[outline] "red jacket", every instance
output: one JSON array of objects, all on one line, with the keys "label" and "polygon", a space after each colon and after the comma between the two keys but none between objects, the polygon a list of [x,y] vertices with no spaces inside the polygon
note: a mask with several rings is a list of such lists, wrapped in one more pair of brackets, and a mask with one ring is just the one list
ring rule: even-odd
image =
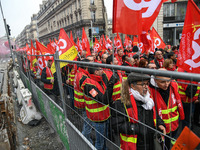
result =
[{"label": "red jacket", "polygon": [[174,131],[178,128],[179,122],[179,114],[181,120],[184,120],[185,117],[183,108],[182,103],[180,97],[178,93],[178,86],[176,82],[172,80],[170,88],[170,92],[168,101],[168,105],[166,105],[166,104],[159,92],[158,89],[155,88],[150,86],[149,89],[157,108],[157,111],[159,115],[164,122],[166,126],[166,132],[169,133],[172,131]]},{"label": "red jacket", "polygon": [[80,67],[75,75],[74,84],[74,106],[77,108],[81,109],[85,108],[84,94],[82,88],[81,90],[80,84],[81,80],[84,80],[89,77],[88,76],[89,73],[85,70],[81,68]]}]

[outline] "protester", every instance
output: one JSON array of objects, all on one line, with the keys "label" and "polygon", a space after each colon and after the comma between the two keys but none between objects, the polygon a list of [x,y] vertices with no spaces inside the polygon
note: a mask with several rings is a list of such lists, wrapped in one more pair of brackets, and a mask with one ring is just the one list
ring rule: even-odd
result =
[{"label": "protester", "polygon": [[165,59],[163,64],[163,68],[164,68],[169,71],[175,71],[176,69],[175,65],[174,64],[172,59]]},{"label": "protester", "polygon": [[[163,120],[165,124],[166,128],[166,131],[167,135],[173,137],[171,138],[176,138],[177,131],[179,126],[179,116],[181,120],[184,120],[185,119],[184,112],[180,96],[178,92],[178,86],[176,82],[167,77],[157,76],[153,77],[155,78],[151,78],[150,83],[149,89],[155,103],[156,108],[159,115]],[[170,149],[171,145],[170,147],[171,140],[168,138],[166,138],[165,141],[167,148]],[[162,68],[157,70],[163,71],[166,71],[166,69]]]},{"label": "protester", "polygon": [[90,119],[93,123],[95,129],[96,137],[95,143],[95,147],[97,150],[101,150],[106,148],[106,144],[105,137],[107,137],[108,129],[108,120],[110,116],[110,110],[109,105],[111,98],[115,81],[116,80],[114,76],[110,79],[107,85],[107,88],[102,78],[102,69],[97,67],[91,67],[93,68],[88,68],[89,76],[88,74],[89,78],[81,81],[80,86],[83,91],[84,91],[85,97],[85,108],[88,119]]},{"label": "protester", "polygon": [[[166,132],[164,123],[160,117],[156,113],[153,100],[150,95],[148,91],[148,85],[150,77],[148,75],[135,73],[130,73],[127,80],[123,81],[122,90],[122,94],[120,100],[114,102],[112,106],[115,110],[112,111],[112,125],[115,130],[115,132],[120,134],[120,148],[124,150],[136,149],[139,150],[151,150],[155,149],[154,144],[154,136],[155,132],[149,128],[140,124],[141,122],[154,129],[157,128],[165,134]],[[154,120],[156,119],[156,125]],[[136,122],[139,120],[140,122]]]},{"label": "protester", "polygon": [[44,84],[44,90],[47,95],[51,94],[53,87],[54,81],[54,77],[52,73],[50,67],[51,69],[52,61],[54,60],[50,59],[47,61],[47,66],[42,70],[41,79],[41,80]]},{"label": "protester", "polygon": [[164,60],[163,56],[162,51],[158,50],[155,52],[155,56],[154,63],[156,64],[157,68],[162,68],[163,66]]}]

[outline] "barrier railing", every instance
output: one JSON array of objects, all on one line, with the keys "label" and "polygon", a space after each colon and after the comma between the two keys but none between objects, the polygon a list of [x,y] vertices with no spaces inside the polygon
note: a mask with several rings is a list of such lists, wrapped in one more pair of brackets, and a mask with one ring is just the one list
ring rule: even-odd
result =
[{"label": "barrier railing", "polygon": [[[98,137],[97,136],[103,137],[106,142],[105,146],[109,149],[119,149],[120,147],[119,137],[120,129],[117,131],[112,129],[112,126],[111,126],[113,119],[107,119],[109,120],[105,125],[110,126],[105,129],[109,129],[109,133],[105,134],[101,133],[101,129],[97,128],[99,124],[88,119],[89,118],[85,115],[85,111],[74,108],[71,102],[73,101],[69,99],[74,96],[67,97],[66,91],[70,89],[74,90],[74,88],[65,83],[62,79],[60,68],[59,66],[60,62],[66,62],[70,64],[74,64],[79,65],[86,66],[89,68],[107,68],[111,71],[117,71],[123,73],[126,71],[139,73],[143,74],[154,75],[154,78],[159,80],[158,76],[169,77],[171,83],[176,83],[180,84],[191,85],[191,92],[194,87],[199,86],[198,83],[190,83],[182,81],[183,80],[195,81],[199,82],[200,78],[199,74],[195,74],[180,72],[164,71],[142,68],[128,67],[104,64],[73,61],[62,60],[58,59],[58,54],[55,54],[54,59],[56,68],[56,72],[60,94],[60,96],[56,96],[54,93],[50,93],[50,95],[45,94],[42,90],[41,85],[36,85],[33,80],[34,79],[29,80],[30,76],[30,72],[26,76],[23,72],[22,64],[20,60],[20,55],[18,55],[18,61],[20,65],[20,71],[23,81],[28,88],[32,91],[33,95],[34,101],[44,116],[59,135],[66,149],[94,149],[99,146],[93,144]],[[131,119],[139,124],[139,128],[143,128],[143,129],[153,133],[156,132],[165,137],[165,140],[171,141],[175,141],[177,137],[174,136],[175,132],[169,132],[169,134],[165,135],[154,126],[149,126],[142,120],[131,117],[123,113],[114,107],[109,106],[110,111],[115,112],[117,115],[115,119],[118,115],[125,118],[125,121],[127,118]],[[190,104],[185,104],[189,109],[187,116],[189,116],[189,123],[188,125],[191,129],[192,123],[191,117],[192,113],[193,103],[188,103]],[[98,100],[92,97],[87,94],[88,92],[78,91],[82,94],[94,100],[87,103],[97,103],[106,106],[105,104]],[[144,140],[145,149],[149,147],[148,140],[149,136],[144,134],[144,136],[138,135],[138,140]],[[92,133],[86,135],[90,137],[84,137],[82,133],[86,124],[89,129],[87,130]],[[182,130],[181,127],[182,124],[179,121],[179,127],[176,131],[178,136]],[[158,95],[155,95],[155,106],[158,107],[157,100]],[[174,108],[171,106],[172,109],[168,109],[171,113],[174,112]],[[127,138],[123,141],[129,140],[124,134],[121,138]],[[174,121],[174,117],[170,117],[169,121]],[[173,79],[183,79],[180,81]],[[189,98],[193,99],[192,94]],[[128,130],[128,125],[125,129]],[[157,87],[154,88],[157,90]],[[96,136],[94,135],[96,132]],[[109,117],[112,118],[113,116]],[[169,106],[173,104],[168,105]],[[94,132],[92,130],[93,128]]]}]

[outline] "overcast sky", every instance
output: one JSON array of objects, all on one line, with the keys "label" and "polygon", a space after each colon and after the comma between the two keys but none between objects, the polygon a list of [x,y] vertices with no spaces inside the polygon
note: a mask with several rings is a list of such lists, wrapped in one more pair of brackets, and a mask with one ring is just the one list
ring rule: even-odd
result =
[{"label": "overcast sky", "polygon": [[[37,14],[39,10],[39,4],[43,3],[42,2],[42,0],[0,0],[1,1],[2,9],[3,7],[4,18],[6,18],[6,22],[10,25],[11,33],[12,38],[13,36],[17,37],[19,33],[23,30],[26,25],[30,24],[31,20],[31,16],[34,14]],[[107,10],[108,14],[108,18],[111,18],[112,16],[112,6],[113,0],[104,0]],[[2,15],[0,12],[0,37],[4,36],[6,32],[5,33],[5,29],[3,21]]]}]

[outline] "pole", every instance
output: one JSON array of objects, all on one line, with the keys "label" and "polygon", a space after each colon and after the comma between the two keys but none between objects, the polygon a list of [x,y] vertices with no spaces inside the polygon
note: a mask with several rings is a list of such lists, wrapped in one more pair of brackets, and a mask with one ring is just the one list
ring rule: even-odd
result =
[{"label": "pole", "polygon": [[93,24],[91,19],[91,33],[92,45],[93,48],[93,33],[92,28],[93,30]]},{"label": "pole", "polygon": [[65,117],[66,119],[67,117],[67,113],[65,105],[65,96],[63,90],[64,92],[62,84],[62,80],[60,68],[60,62],[57,60],[59,60],[59,56],[58,51],[56,51],[54,56],[54,60],[55,64],[57,77],[59,88],[61,98],[62,102],[63,109]]},{"label": "pole", "polygon": [[4,24],[6,31],[8,41],[10,49],[13,62],[14,66],[15,64],[13,52],[11,45],[9,36],[8,31],[7,24],[6,23],[6,19],[4,17],[3,11],[1,3],[1,0],[0,0],[0,4],[2,16],[4,23]]}]

